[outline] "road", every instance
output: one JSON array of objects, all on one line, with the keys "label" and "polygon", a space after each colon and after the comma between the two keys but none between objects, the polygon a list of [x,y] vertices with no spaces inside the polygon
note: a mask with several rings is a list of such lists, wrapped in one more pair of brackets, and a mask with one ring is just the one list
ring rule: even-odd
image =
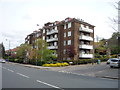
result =
[{"label": "road", "polygon": [[52,71],[47,70],[43,69],[39,69],[26,67],[19,65],[4,63],[0,68],[2,68],[2,88],[56,88],[60,89],[67,88],[118,88],[118,80],[106,79],[99,78],[87,76],[77,75],[68,73],[64,73]]},{"label": "road", "polygon": [[55,68],[50,68],[50,70],[62,72],[64,72],[69,73],[67,72],[79,75],[90,76],[94,77],[105,78],[118,79],[119,77],[118,76],[119,72],[118,74],[119,70],[118,68],[110,68],[110,66],[105,64],[107,63],[105,62],[100,63],[102,64],[93,64],[95,65],[90,64],[76,65],[64,67],[57,68],[59,67]]}]

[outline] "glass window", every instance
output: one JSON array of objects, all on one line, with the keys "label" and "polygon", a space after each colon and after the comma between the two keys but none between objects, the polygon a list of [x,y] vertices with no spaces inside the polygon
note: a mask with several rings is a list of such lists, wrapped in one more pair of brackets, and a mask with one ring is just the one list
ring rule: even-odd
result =
[{"label": "glass window", "polygon": [[43,33],[45,33],[45,29],[43,29]]},{"label": "glass window", "polygon": [[54,42],[54,46],[57,46],[57,42]]},{"label": "glass window", "polygon": [[66,54],[66,51],[65,48],[63,53]]},{"label": "glass window", "polygon": [[68,23],[68,28],[72,27],[71,26],[71,22]]},{"label": "glass window", "polygon": [[67,59],[68,60],[70,60],[69,56]]},{"label": "glass window", "polygon": [[66,29],[66,23],[64,26],[64,29]]},{"label": "glass window", "polygon": [[89,29],[89,26],[86,26],[87,29]]},{"label": "glass window", "polygon": [[66,37],[66,32],[64,32],[64,37]]},{"label": "glass window", "polygon": [[71,36],[71,31],[68,32],[68,37]]},{"label": "glass window", "polygon": [[56,33],[54,37],[57,38],[57,34]]},{"label": "glass window", "polygon": [[64,47],[66,45],[66,41],[64,41]]},{"label": "glass window", "polygon": [[45,40],[45,36],[43,36],[43,40]]},{"label": "glass window", "polygon": [[55,30],[57,30],[57,26],[56,25]]},{"label": "glass window", "polygon": [[68,40],[68,45],[71,45],[71,40]]}]

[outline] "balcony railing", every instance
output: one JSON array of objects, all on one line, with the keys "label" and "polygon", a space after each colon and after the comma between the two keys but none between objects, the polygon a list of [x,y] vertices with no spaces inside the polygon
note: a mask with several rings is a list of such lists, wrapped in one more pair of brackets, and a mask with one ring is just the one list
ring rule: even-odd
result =
[{"label": "balcony railing", "polygon": [[81,35],[80,37],[79,35],[79,39],[91,41],[93,41],[93,38],[90,36]]},{"label": "balcony railing", "polygon": [[58,30],[52,30],[48,32],[47,31],[47,35],[52,35],[50,34],[58,33]]},{"label": "balcony railing", "polygon": [[58,49],[58,46],[48,46],[48,49]]},{"label": "balcony railing", "polygon": [[92,29],[84,28],[86,27],[81,27],[80,26],[79,31],[90,32],[88,33],[93,33],[93,30]]},{"label": "balcony railing", "polygon": [[86,54],[80,53],[79,56],[81,58],[93,58],[93,54]]},{"label": "balcony railing", "polygon": [[93,49],[93,45],[89,45],[83,44],[84,45],[79,45],[79,48],[86,49]]},{"label": "balcony railing", "polygon": [[58,41],[58,38],[49,38],[51,39],[47,39],[46,42],[57,41]]}]

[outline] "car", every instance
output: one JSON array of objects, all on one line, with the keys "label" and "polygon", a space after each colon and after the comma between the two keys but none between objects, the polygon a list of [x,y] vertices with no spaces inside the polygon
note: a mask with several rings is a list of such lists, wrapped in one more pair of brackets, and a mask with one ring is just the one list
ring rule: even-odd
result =
[{"label": "car", "polygon": [[111,59],[110,62],[110,64],[109,64],[111,68],[117,67],[120,68],[120,59]]},{"label": "car", "polygon": [[5,63],[6,61],[4,59],[0,59],[0,63]]},{"label": "car", "polygon": [[111,59],[112,60],[119,59],[117,58],[111,58],[107,60],[106,64],[110,64]]}]

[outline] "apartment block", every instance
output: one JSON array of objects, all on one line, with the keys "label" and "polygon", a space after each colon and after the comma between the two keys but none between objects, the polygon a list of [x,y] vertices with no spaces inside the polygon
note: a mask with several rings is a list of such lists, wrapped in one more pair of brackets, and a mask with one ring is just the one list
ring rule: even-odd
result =
[{"label": "apartment block", "polygon": [[73,18],[69,18],[69,17],[64,20],[61,21],[49,22],[43,25],[45,26],[37,31],[35,31],[26,37],[25,41],[27,42],[25,43],[32,44],[33,46],[33,48],[35,48],[34,43],[37,38],[43,38],[44,41],[45,39],[48,44],[48,49],[55,50],[55,52],[54,54],[58,57],[57,60],[73,60],[84,59],[88,59],[93,58],[94,48],[94,28],[95,26],[83,21],[84,20]]}]

